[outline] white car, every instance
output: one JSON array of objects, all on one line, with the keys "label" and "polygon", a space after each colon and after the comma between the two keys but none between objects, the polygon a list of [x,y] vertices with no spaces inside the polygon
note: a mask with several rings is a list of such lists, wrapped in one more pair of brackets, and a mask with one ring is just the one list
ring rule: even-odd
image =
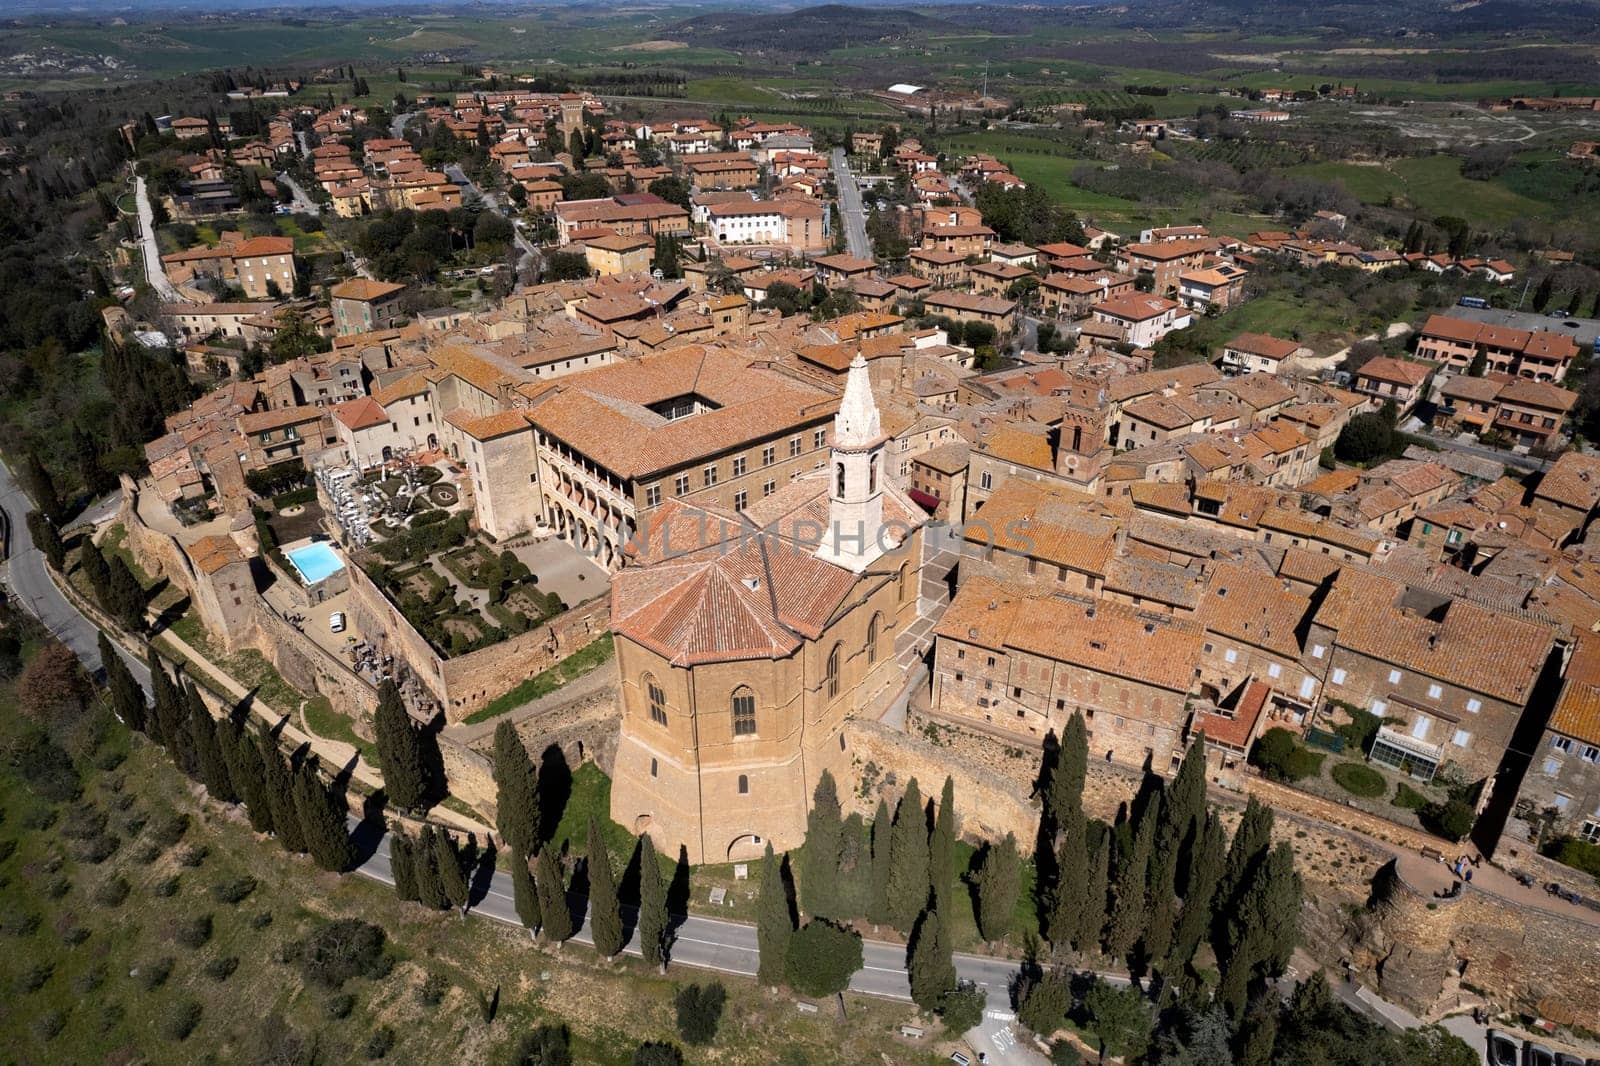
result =
[{"label": "white car", "polygon": [[330,617],[329,624],[331,633],[340,633],[344,631],[346,627],[346,620],[344,612],[333,612]]}]

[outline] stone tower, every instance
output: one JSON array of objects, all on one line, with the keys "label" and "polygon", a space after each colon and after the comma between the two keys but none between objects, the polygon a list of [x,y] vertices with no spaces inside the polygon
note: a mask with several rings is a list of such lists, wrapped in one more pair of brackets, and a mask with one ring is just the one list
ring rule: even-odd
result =
[{"label": "stone tower", "polygon": [[859,574],[887,549],[880,536],[883,525],[883,462],[886,438],[881,428],[879,411],[872,392],[868,365],[859,349],[849,368],[844,396],[834,421],[829,484],[829,522],[816,556]]}]

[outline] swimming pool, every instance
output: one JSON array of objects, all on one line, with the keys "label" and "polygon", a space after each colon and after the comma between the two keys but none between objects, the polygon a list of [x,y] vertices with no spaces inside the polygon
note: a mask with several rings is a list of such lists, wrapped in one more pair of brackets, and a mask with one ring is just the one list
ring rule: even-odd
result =
[{"label": "swimming pool", "polygon": [[344,568],[344,563],[326,542],[314,542],[285,552],[286,556],[299,573],[304,583],[308,586],[314,585],[326,579]]}]

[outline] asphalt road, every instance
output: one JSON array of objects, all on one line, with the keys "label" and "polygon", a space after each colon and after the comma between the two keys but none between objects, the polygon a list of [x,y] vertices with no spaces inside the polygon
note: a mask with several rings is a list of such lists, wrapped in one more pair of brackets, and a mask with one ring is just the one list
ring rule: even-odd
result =
[{"label": "asphalt road", "polygon": [[321,213],[318,205],[312,201],[302,186],[287,172],[279,172],[276,179],[285,185],[291,192],[293,196],[292,206],[294,211],[317,216]]},{"label": "asphalt road", "polygon": [[165,303],[174,303],[188,302],[171,283],[165,272],[156,240],[152,209],[147,192],[145,179],[141,176],[135,178],[135,187],[143,266],[149,283]]},{"label": "asphalt road", "polygon": [[865,229],[865,215],[860,190],[849,167],[845,149],[836,147],[832,154],[832,168],[838,191],[838,199],[840,214],[845,230],[846,245],[849,253],[860,258],[872,259],[872,247]]}]

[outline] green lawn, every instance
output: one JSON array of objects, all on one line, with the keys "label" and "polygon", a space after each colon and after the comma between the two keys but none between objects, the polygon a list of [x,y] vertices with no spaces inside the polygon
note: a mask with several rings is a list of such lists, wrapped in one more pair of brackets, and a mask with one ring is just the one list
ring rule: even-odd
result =
[{"label": "green lawn", "polygon": [[335,711],[327,697],[320,695],[306,701],[303,709],[306,726],[318,736],[347,743],[358,749],[366,762],[375,767],[379,766],[376,746],[356,733],[348,716]]}]

